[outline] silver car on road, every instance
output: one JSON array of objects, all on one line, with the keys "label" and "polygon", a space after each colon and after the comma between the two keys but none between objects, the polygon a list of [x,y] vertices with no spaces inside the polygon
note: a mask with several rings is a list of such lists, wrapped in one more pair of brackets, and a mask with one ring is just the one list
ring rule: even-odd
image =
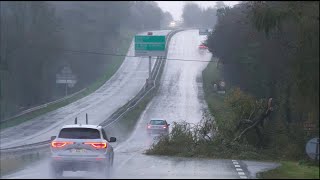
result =
[{"label": "silver car on road", "polygon": [[148,135],[159,134],[169,134],[169,125],[165,119],[155,118],[156,119],[151,119],[147,125],[147,133]]},{"label": "silver car on road", "polygon": [[58,178],[62,176],[64,171],[98,171],[103,173],[104,177],[109,177],[113,163],[114,155],[113,148],[110,144],[110,142],[115,142],[117,138],[113,137],[108,138],[105,131],[101,126],[93,125],[88,125],[75,124],[71,125],[67,125],[63,126],[57,136],[51,136],[51,155],[50,170],[51,174],[54,178]]}]

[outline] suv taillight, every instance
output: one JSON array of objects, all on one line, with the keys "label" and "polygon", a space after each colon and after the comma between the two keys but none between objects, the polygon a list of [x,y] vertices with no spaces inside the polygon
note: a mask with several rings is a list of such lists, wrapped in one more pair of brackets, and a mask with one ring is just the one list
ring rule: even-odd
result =
[{"label": "suv taillight", "polygon": [[104,149],[102,148],[107,148],[107,143],[101,142],[86,142],[83,144],[87,144],[93,146],[95,148]]},{"label": "suv taillight", "polygon": [[52,147],[55,148],[59,148],[63,147],[68,144],[74,144],[74,142],[70,142],[56,141],[52,141],[51,144]]}]

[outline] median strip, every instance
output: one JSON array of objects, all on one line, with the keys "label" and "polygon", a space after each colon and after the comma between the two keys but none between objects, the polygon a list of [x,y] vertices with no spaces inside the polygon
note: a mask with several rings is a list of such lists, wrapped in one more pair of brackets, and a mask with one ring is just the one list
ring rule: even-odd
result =
[{"label": "median strip", "polygon": [[[156,67],[158,68],[154,68],[152,72],[152,78],[154,79],[154,83],[152,87],[147,88],[146,84],[141,90],[135,97],[122,107],[120,108],[105,121],[101,125],[107,126],[112,124],[114,125],[106,127],[106,131],[107,131],[114,136],[119,137],[119,140],[125,140],[127,137],[133,130],[137,121],[147,105],[151,101],[155,94],[159,86],[160,79],[165,63],[165,58],[157,58]],[[167,36],[167,48],[168,46],[171,38],[174,34],[184,30],[178,30],[174,31],[171,31]],[[166,48],[166,55],[168,49]]]}]

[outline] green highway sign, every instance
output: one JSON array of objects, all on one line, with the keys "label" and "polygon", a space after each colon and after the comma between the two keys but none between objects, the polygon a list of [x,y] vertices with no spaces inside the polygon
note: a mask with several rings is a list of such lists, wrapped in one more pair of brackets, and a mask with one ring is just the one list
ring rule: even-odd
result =
[{"label": "green highway sign", "polygon": [[135,44],[135,50],[140,50],[155,51],[164,51],[165,49],[165,44]]},{"label": "green highway sign", "polygon": [[136,35],[135,38],[134,43],[135,41],[135,56],[165,56],[166,36],[162,36],[144,35]]},{"label": "green highway sign", "polygon": [[145,36],[141,35],[136,35],[135,38],[135,43],[150,43],[148,42],[155,43],[165,43],[165,36],[153,36],[143,35]]}]

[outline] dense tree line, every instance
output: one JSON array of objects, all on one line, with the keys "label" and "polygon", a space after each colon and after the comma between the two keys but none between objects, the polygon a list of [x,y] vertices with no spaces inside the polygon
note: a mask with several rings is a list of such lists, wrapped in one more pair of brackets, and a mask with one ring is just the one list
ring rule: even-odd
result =
[{"label": "dense tree line", "polygon": [[78,77],[78,83],[70,91],[70,93],[74,92],[86,87],[100,77],[104,72],[106,66],[108,66],[110,57],[85,53],[73,53],[70,51],[89,51],[107,53],[117,53],[119,49],[120,40],[131,34],[151,29],[158,29],[162,26],[169,24],[171,15],[162,11],[155,2],[136,2],[124,1],[118,2],[114,1],[102,2],[19,2],[1,1],[1,48],[1,89],[1,111],[1,118],[10,116],[18,112],[22,107],[26,108],[60,98],[64,95],[64,89],[55,82],[56,74],[59,73],[64,66],[70,66],[73,72]]},{"label": "dense tree line", "polygon": [[[287,2],[289,1],[275,2],[270,1],[254,2],[244,2],[232,8],[228,7],[217,9],[217,23],[213,31],[208,37],[207,43],[210,51],[214,56],[218,57],[225,80],[231,86],[237,86],[247,93],[253,95],[258,98],[267,98],[271,97],[275,100],[276,110],[270,119],[264,132],[265,136],[266,147],[272,148],[276,147],[278,152],[284,153],[291,157],[296,156],[303,155],[306,141],[319,134],[319,15],[319,2],[303,2],[299,1]],[[304,123],[313,123],[315,127],[314,131],[304,131]]]},{"label": "dense tree line", "polygon": [[198,4],[190,2],[189,2],[184,5],[183,10],[182,19],[183,17],[183,25],[186,27],[206,28],[211,28],[216,24],[217,18],[216,13],[219,8],[225,7],[224,3],[222,2],[217,2],[215,6],[204,9],[199,6]]}]

